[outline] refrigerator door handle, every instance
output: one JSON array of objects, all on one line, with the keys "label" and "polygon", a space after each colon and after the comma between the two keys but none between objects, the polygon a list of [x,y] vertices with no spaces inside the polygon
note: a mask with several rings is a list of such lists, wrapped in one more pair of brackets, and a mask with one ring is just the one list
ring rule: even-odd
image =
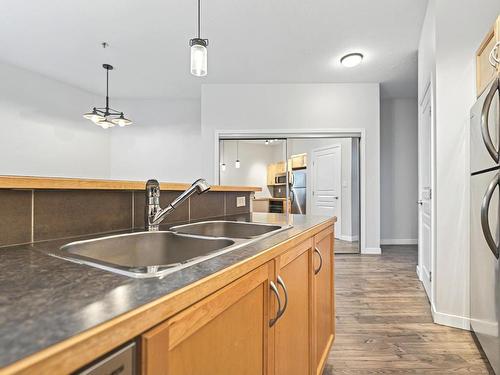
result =
[{"label": "refrigerator door handle", "polygon": [[498,172],[488,186],[482,201],[481,206],[481,225],[483,234],[490,249],[496,258],[498,259],[500,254],[500,250],[498,246],[492,236],[489,224],[489,208],[491,199],[495,189],[499,183],[499,179],[500,175]]},{"label": "refrigerator door handle", "polygon": [[488,127],[489,117],[489,111],[495,94],[498,89],[499,91],[499,79],[496,79],[492,85],[485,99],[482,109],[480,122],[481,126],[481,131],[483,140],[488,151],[491,156],[496,163],[500,162],[499,161],[499,151],[495,149],[495,147],[493,144]]}]

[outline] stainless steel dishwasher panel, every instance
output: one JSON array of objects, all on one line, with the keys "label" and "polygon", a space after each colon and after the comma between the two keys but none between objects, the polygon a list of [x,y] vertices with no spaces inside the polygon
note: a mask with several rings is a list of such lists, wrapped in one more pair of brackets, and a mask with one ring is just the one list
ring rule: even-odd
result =
[{"label": "stainless steel dishwasher panel", "polygon": [[76,372],[77,375],[134,375],[138,374],[137,369],[137,362],[136,358],[137,354],[136,345],[134,341],[128,345],[106,356],[98,362],[83,370]]}]

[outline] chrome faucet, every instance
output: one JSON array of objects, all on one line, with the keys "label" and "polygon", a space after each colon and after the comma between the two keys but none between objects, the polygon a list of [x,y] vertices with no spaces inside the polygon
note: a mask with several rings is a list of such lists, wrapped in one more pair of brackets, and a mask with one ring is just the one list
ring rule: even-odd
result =
[{"label": "chrome faucet", "polygon": [[210,185],[203,179],[198,179],[186,190],[182,193],[163,210],[160,206],[160,186],[157,180],[152,179],[147,181],[146,186],[145,222],[146,227],[148,231],[157,231],[159,228],[159,224],[182,203],[195,193],[202,194],[210,189]]}]

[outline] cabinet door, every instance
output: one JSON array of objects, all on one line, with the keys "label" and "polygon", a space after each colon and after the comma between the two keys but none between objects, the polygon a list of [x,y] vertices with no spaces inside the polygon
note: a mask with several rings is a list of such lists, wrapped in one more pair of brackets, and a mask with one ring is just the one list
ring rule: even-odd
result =
[{"label": "cabinet door", "polygon": [[281,174],[286,172],[286,163],[283,161],[276,163],[276,173]]},{"label": "cabinet door", "polygon": [[267,368],[269,321],[269,276],[273,274],[272,262],[262,266],[195,304],[143,335],[141,343],[142,375],[216,375],[227,374],[252,375],[267,374]]},{"label": "cabinet door", "polygon": [[[288,299],[284,312],[274,325],[275,355],[275,375],[304,375],[310,373],[310,352],[311,348],[310,339],[311,308],[312,278],[310,263],[311,261],[312,239],[301,244],[279,257],[277,261],[277,273],[280,278],[276,281],[280,292],[280,298],[283,302]],[[284,296],[285,287],[288,295]]]},{"label": "cabinet door", "polygon": [[276,164],[269,164],[267,168],[267,184],[268,186],[273,185],[275,184],[276,166]]},{"label": "cabinet door", "polygon": [[334,338],[335,322],[334,299],[334,267],[333,244],[334,239],[332,227],[316,235],[314,239],[313,264],[313,285],[314,293],[313,304],[314,314],[313,333],[315,348],[314,353],[315,369],[314,374],[321,374]]},{"label": "cabinet door", "polygon": [[297,155],[293,155],[291,159],[292,161],[292,168],[295,169],[302,168],[306,167],[306,162],[307,154],[301,154]]}]

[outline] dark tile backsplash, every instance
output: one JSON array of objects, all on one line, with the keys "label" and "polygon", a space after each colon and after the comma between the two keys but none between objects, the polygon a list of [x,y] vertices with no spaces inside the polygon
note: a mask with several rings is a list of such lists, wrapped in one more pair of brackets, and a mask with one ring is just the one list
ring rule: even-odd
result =
[{"label": "dark tile backsplash", "polygon": [[190,199],[190,218],[193,220],[206,218],[213,217],[224,216],[225,212],[225,192],[210,192],[210,191],[200,195],[192,195]]},{"label": "dark tile backsplash", "polygon": [[18,244],[31,242],[31,211],[32,191],[14,190],[0,190],[0,246],[4,246],[10,244]]},{"label": "dark tile backsplash", "polygon": [[35,191],[34,200],[34,240],[36,241],[89,234],[127,229],[132,226],[132,192],[120,191],[91,191],[87,190],[59,191]]},{"label": "dark tile backsplash", "polygon": [[[107,232],[133,228],[144,228],[144,213],[145,199],[143,191],[66,190],[16,190],[0,189],[0,246],[5,246],[23,243],[28,243],[32,241],[32,232],[34,241],[38,241]],[[205,219],[250,212],[250,192],[218,192],[210,191],[201,195],[194,195],[175,210],[165,221],[169,223],[200,219]],[[162,191],[160,199],[162,208],[166,206],[176,198],[181,192],[177,191]],[[245,196],[246,205],[242,207],[236,207],[236,198],[240,196]],[[32,211],[32,197],[34,205]]]}]

